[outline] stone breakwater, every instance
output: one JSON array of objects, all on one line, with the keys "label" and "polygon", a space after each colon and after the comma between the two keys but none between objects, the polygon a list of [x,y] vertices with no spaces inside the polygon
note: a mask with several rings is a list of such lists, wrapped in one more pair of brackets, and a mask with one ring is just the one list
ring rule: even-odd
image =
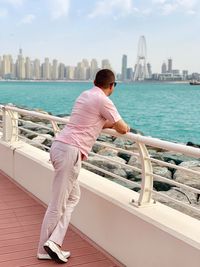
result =
[{"label": "stone breakwater", "polygon": [[[129,154],[128,151],[138,153],[137,144],[119,137],[113,137],[105,134],[101,134],[98,139],[102,144],[95,144],[92,149],[93,155],[90,155],[87,161],[92,164],[105,170],[131,181],[137,182],[139,186],[131,186],[116,179],[111,176],[93,168],[85,166],[83,167],[111,180],[115,180],[125,186],[128,186],[131,190],[140,191],[139,185],[141,182],[141,173],[129,168],[131,166],[141,169],[141,163],[138,157]],[[26,116],[22,116],[23,121],[19,120],[19,126],[32,131],[35,133],[28,133],[20,129],[20,134],[29,139],[29,143],[43,150],[41,144],[51,147],[51,141],[48,139],[54,137],[54,132],[42,127],[44,126],[50,126],[48,121],[43,120]],[[160,160],[200,172],[200,159],[196,159],[177,153],[169,152],[153,147],[148,147],[149,154],[152,158]],[[155,179],[153,185],[155,190],[163,193],[168,196],[188,204],[195,207],[200,208],[200,195],[186,190]],[[200,175],[185,172],[181,170],[177,170],[174,168],[161,166],[156,163],[152,163],[153,169],[153,173],[164,177],[170,180],[173,180],[190,186],[195,188],[200,189]],[[168,199],[160,196],[154,196],[155,200],[179,210],[196,218],[200,219],[200,215],[183,207]],[[188,142],[188,145],[200,148],[199,145]],[[128,152],[121,152],[116,150],[115,148],[122,148]],[[142,134],[136,130],[132,129],[132,132]],[[107,158],[105,159],[98,157],[98,154]],[[112,159],[116,161],[116,164],[109,160]],[[37,132],[43,135],[41,136],[37,136]],[[127,165],[123,167],[120,163]],[[110,147],[105,147],[107,143]],[[33,123],[40,124],[37,126]],[[64,125],[60,125],[61,129]]]},{"label": "stone breakwater", "polygon": [[[114,148],[116,147],[133,152],[138,153],[138,149],[136,144],[127,140],[120,138],[113,138],[109,136],[102,135],[97,139],[102,142],[102,145],[95,144],[92,149],[96,154],[105,156],[107,160],[98,158],[96,155],[89,157],[88,162],[125,178],[134,182],[141,183],[141,173],[127,167],[132,166],[141,169],[141,163],[139,158],[134,155],[131,155],[125,152],[117,152]],[[179,153],[167,152],[164,150],[154,147],[148,147],[149,157],[169,163],[170,163],[200,172],[200,159],[195,159],[191,157],[185,156]],[[155,178],[153,184],[154,190],[155,190],[168,196],[198,208],[200,208],[200,195],[167,183],[167,182],[160,181]],[[175,168],[162,166],[157,163],[152,162],[153,173],[159,175],[168,179],[176,181],[198,189],[200,189],[200,175],[186,172],[182,170],[176,170]],[[200,219],[200,215],[186,208],[184,208],[170,200],[161,196],[154,196],[154,199],[160,202],[170,206],[199,219]],[[119,164],[108,161],[111,158],[128,166],[124,167]],[[103,146],[103,142],[110,144],[113,148],[108,148]],[[140,187],[135,186],[129,187],[133,190],[140,191]],[[103,176],[113,179],[107,175],[100,173]],[[121,183],[123,182],[119,181],[117,182]]]}]

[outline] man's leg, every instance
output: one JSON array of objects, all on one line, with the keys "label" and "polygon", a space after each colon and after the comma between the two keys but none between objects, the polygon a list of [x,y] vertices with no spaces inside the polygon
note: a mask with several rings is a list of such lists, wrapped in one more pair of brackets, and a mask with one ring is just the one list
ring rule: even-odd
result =
[{"label": "man's leg", "polygon": [[[55,174],[53,183],[52,188],[52,196],[42,224],[40,240],[38,249],[38,253],[42,254],[46,253],[43,247],[44,243],[50,238],[57,226],[62,216],[65,211],[66,202],[68,199],[73,189],[75,183],[76,183],[80,168],[81,163],[80,160],[80,153],[78,149],[74,147],[58,142],[54,143],[52,147],[51,155],[51,159],[55,169]],[[78,203],[78,200],[74,201]]]},{"label": "man's leg", "polygon": [[79,201],[80,197],[80,192],[79,183],[77,179],[74,184],[74,186],[69,196],[68,201],[66,198],[64,209],[62,216],[57,224],[57,225],[49,239],[57,244],[61,247],[67,230],[71,217],[71,215],[75,207]]}]

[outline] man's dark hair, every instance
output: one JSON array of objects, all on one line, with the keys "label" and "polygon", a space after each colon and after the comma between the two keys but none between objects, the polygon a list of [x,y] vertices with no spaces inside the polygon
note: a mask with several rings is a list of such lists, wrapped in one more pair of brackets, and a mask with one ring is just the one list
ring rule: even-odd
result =
[{"label": "man's dark hair", "polygon": [[94,83],[96,87],[97,86],[101,88],[104,88],[105,89],[109,87],[109,85],[115,82],[115,76],[113,72],[111,70],[107,69],[103,69],[99,71],[98,71],[96,75]]}]

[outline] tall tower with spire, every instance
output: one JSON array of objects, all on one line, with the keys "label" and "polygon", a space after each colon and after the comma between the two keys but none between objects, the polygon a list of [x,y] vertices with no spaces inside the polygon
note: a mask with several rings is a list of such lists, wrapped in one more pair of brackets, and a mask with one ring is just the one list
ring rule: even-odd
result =
[{"label": "tall tower with spire", "polygon": [[22,52],[22,48],[20,48],[19,51],[19,53],[17,61],[17,75],[18,79],[22,80],[25,79],[25,64]]}]

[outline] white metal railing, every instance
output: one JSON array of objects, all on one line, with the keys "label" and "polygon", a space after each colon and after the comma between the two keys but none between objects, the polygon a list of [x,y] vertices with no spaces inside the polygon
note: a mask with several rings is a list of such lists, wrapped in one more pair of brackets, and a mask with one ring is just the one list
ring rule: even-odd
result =
[{"label": "white metal railing", "polygon": [[[200,213],[200,209],[191,205],[170,197],[165,194],[155,191],[153,187],[153,181],[159,181],[164,182],[177,187],[180,189],[185,189],[192,193],[200,195],[200,190],[167,178],[154,173],[152,163],[162,166],[171,168],[196,175],[199,175],[199,184],[200,182],[200,171],[194,170],[153,158],[149,153],[147,147],[160,148],[167,151],[179,153],[195,158],[200,159],[200,149],[180,144],[160,140],[156,138],[146,137],[138,134],[128,133],[126,135],[122,135],[111,129],[105,129],[101,132],[110,136],[119,137],[128,140],[137,145],[137,151],[129,151],[109,144],[109,143],[96,141],[96,144],[107,148],[111,148],[119,152],[125,153],[131,156],[137,157],[141,167],[140,168],[116,161],[116,160],[109,156],[109,162],[113,164],[119,164],[122,168],[136,171],[141,174],[141,184],[127,179],[104,168],[97,166],[86,161],[83,162],[83,166],[90,169],[113,178],[132,188],[136,186],[140,188],[139,198],[137,200],[133,199],[132,203],[138,207],[155,203],[154,199],[154,195],[159,195],[193,211]],[[21,109],[11,106],[4,106],[0,105],[0,132],[2,132],[2,139],[5,141],[10,143],[22,140],[47,151],[49,151],[53,136],[57,134],[60,130],[60,126],[67,123],[68,119],[49,115],[38,112]],[[43,144],[44,141],[39,143],[37,139],[33,139],[31,140],[24,135],[31,134],[44,139],[50,145]],[[90,156],[96,156],[108,162],[108,157],[91,152]],[[24,116],[28,116],[31,118],[38,118],[40,122],[32,122],[25,120]],[[51,134],[50,136],[43,133],[39,133],[35,131],[34,127],[36,127],[37,131],[46,130]],[[44,120],[46,124],[42,123]],[[29,127],[28,130],[27,123]]]}]

